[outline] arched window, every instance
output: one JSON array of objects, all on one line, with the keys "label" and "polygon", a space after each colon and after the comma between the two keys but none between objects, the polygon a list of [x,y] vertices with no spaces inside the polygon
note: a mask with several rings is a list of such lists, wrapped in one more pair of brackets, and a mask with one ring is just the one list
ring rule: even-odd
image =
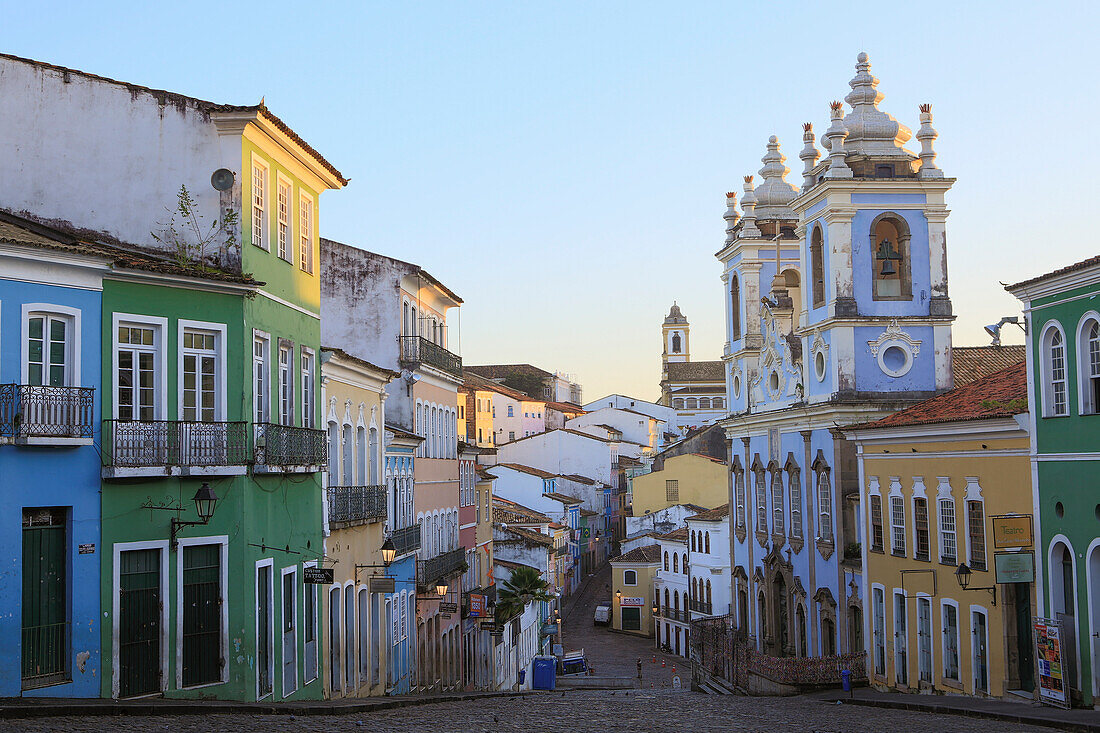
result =
[{"label": "arched window", "polygon": [[790,506],[790,537],[799,539],[803,537],[802,504],[803,504],[800,468],[793,460],[789,460],[786,468],[788,477],[788,482]]},{"label": "arched window", "polygon": [[683,398],[674,398],[673,405],[674,409],[680,410],[684,409],[685,405]]},{"label": "arched window", "polygon": [[710,549],[710,540],[709,531],[704,533],[705,553],[709,554],[711,550]]},{"label": "arched window", "polygon": [[696,398],[686,398],[686,409],[697,409],[698,405],[698,402]]},{"label": "arched window", "polygon": [[911,299],[911,288],[909,250],[909,228],[901,217],[892,213],[878,215],[872,224],[871,230],[872,244],[870,252],[873,287],[873,298],[878,299]]},{"label": "arched window", "polygon": [[682,555],[681,570],[682,574],[687,574],[689,571],[688,561],[687,554],[685,553]]},{"label": "arched window", "polygon": [[[673,572],[678,573],[679,571],[679,556],[674,553],[673,556]],[[667,565],[666,568],[667,570]]]},{"label": "arched window", "polygon": [[772,531],[774,535],[779,536],[784,534],[785,530],[785,519],[782,472],[777,468],[772,471],[771,480],[772,516]]},{"label": "arched window", "polygon": [[623,579],[624,585],[633,586],[637,585],[637,574],[635,570],[625,570],[624,572]]},{"label": "arched window", "polygon": [[692,577],[691,584],[691,600],[698,600],[698,594],[697,579]]},{"label": "arched window", "polygon": [[710,398],[704,398],[699,398],[699,408],[702,409],[709,410],[711,406],[711,402]]},{"label": "arched window", "polygon": [[720,397],[717,397],[712,400],[712,409],[724,409],[724,398]]},{"label": "arched window", "polygon": [[669,554],[666,550],[663,555],[663,568],[666,572],[670,569],[669,562]]},{"label": "arched window", "polygon": [[355,443],[356,467],[356,485],[366,485],[367,481],[367,448],[366,444],[365,431],[361,425],[356,428]]},{"label": "arched window", "polygon": [[754,470],[754,484],[756,499],[756,510],[757,532],[766,534],[768,529],[767,522],[767,494],[765,478],[765,472],[763,468],[758,468]]},{"label": "arched window", "polygon": [[697,550],[696,537],[696,533],[692,530],[690,537],[690,543],[691,551],[695,552]]},{"label": "arched window", "polygon": [[666,611],[670,605],[670,595],[667,586],[664,590],[664,606]]},{"label": "arched window", "polygon": [[1095,414],[1100,412],[1100,321],[1093,315],[1084,319],[1079,329],[1078,346],[1078,364],[1080,407],[1081,414]]},{"label": "arched window", "polygon": [[817,489],[819,512],[818,537],[825,542],[832,542],[833,536],[832,509],[832,495],[829,471],[828,467],[823,466],[818,469],[817,476]]},{"label": "arched window", "polygon": [[730,320],[730,338],[732,342],[741,339],[741,303],[739,283],[739,279],[735,273],[730,280],[730,299],[731,303]]},{"label": "arched window", "polygon": [[415,307],[412,307],[411,310],[411,320],[410,318],[411,329],[408,335],[414,336],[418,335],[418,326],[417,311]]},{"label": "arched window", "polygon": [[411,334],[409,305],[407,301],[403,305],[403,329],[402,334],[406,336]]},{"label": "arched window", "polygon": [[745,506],[745,488],[744,473],[743,469],[735,469],[734,476],[735,502],[736,512],[735,517],[736,527],[743,529],[746,521]]},{"label": "arched window", "polygon": [[817,308],[825,305],[825,287],[823,253],[823,238],[820,226],[814,226],[811,237],[810,254],[811,263],[812,307]]},{"label": "arched window", "polygon": [[674,591],[673,595],[674,609],[674,614],[678,615],[680,606],[680,595],[678,591]]},{"label": "arched window", "polygon": [[328,421],[328,463],[329,485],[339,485],[340,447],[340,440],[339,427],[335,421]]},{"label": "arched window", "polygon": [[671,338],[672,346],[672,353],[676,354],[681,353],[682,348],[681,341],[681,337],[679,332],[673,332],[672,339]]},{"label": "arched window", "polygon": [[379,453],[378,430],[372,427],[369,432],[369,456],[368,460],[369,468],[369,479],[371,485],[379,485]]},{"label": "arched window", "polygon": [[1043,333],[1043,388],[1044,416],[1063,416],[1068,414],[1065,343],[1065,339],[1059,327],[1052,324]]},{"label": "arched window", "polygon": [[712,588],[711,581],[709,578],[706,580],[705,591],[706,596],[704,601],[709,604],[712,603]]}]

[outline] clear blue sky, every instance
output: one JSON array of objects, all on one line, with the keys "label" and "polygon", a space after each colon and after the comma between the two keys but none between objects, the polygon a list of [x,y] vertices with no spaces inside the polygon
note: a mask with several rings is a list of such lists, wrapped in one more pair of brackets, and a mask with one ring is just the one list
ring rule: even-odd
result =
[{"label": "clear blue sky", "polygon": [[524,361],[577,374],[590,400],[612,390],[653,399],[659,377],[660,321],[675,298],[691,321],[693,357],[718,359],[724,339],[720,266],[713,256],[723,241],[724,192],[760,168],[766,137],[777,133],[797,184],[802,121],[826,128],[828,101],[845,96],[857,52],[867,50],[885,97],[882,108],[916,131],[918,103],[933,104],[940,167],[959,180],[949,198],[948,251],[957,344],[986,343],[981,326],[1019,309],[1000,286],[1098,252],[1095,228],[1086,223],[1098,176],[1096,51],[1097,3],[1076,2],[795,3],[791,2],[598,3],[153,3],[147,4],[1,2],[0,47],[3,51],[220,102],[251,103],[263,96],[270,107],[353,180],[350,186],[321,199],[321,234],[421,264],[463,296],[461,350],[467,363]]}]

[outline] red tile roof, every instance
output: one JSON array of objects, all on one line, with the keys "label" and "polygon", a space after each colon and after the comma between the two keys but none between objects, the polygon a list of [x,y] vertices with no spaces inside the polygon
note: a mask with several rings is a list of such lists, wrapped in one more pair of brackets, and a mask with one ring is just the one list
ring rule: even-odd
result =
[{"label": "red tile roof", "polygon": [[721,506],[686,518],[689,521],[695,520],[704,521],[715,521],[729,516],[729,505],[728,503]]},{"label": "red tile roof", "polygon": [[689,537],[689,529],[686,527],[682,527],[667,533],[656,536],[658,539],[663,540],[681,542],[686,542]]},{"label": "red tile roof", "polygon": [[956,346],[951,349],[953,376],[953,387],[960,387],[1000,370],[1025,361],[1025,345],[1013,345],[993,346]]},{"label": "red tile roof", "polygon": [[557,475],[540,469],[519,464],[511,463],[499,463],[495,466],[503,467],[545,479],[553,478]]},{"label": "red tile roof", "polygon": [[657,563],[661,557],[659,545],[654,544],[636,548],[624,554],[611,559],[609,562],[614,563]]},{"label": "red tile roof", "polygon": [[575,404],[566,402],[546,401],[546,406],[559,412],[579,415],[586,414],[586,410]]},{"label": "red tile roof", "polygon": [[1086,269],[1093,266],[1100,265],[1100,255],[1096,255],[1082,261],[1060,268],[1048,273],[1013,284],[1008,285],[1004,288],[1009,291],[1045,280],[1051,278],[1077,271]]},{"label": "red tile roof", "polygon": [[568,505],[580,504],[584,503],[581,500],[571,496],[555,492],[550,492],[543,495],[543,496]]},{"label": "red tile roof", "polygon": [[514,535],[527,543],[542,546],[552,546],[553,542],[552,538],[539,532],[519,527],[509,526],[501,530]]},{"label": "red tile roof", "polygon": [[674,362],[667,364],[667,382],[674,383],[699,381],[704,382],[724,382],[724,363],[720,361],[697,361],[695,362]]},{"label": "red tile roof", "polygon": [[845,431],[956,422],[1009,417],[1028,411],[1026,369],[1025,363],[1021,362],[876,421],[848,427]]}]

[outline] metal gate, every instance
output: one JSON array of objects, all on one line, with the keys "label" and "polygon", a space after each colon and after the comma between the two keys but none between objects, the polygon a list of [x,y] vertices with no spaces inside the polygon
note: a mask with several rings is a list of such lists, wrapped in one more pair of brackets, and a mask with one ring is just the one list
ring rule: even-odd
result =
[{"label": "metal gate", "polygon": [[55,684],[69,679],[70,636],[67,610],[66,541],[65,509],[27,509],[23,514],[22,549],[22,688],[27,689]]},{"label": "metal gate", "polygon": [[182,679],[184,687],[221,681],[222,656],[221,643],[221,607],[220,578],[221,546],[214,544],[183,547],[183,660]]},{"label": "metal gate", "polygon": [[119,562],[120,592],[119,615],[119,697],[130,697],[158,692],[160,688],[161,660],[161,618],[162,608],[160,566],[160,549],[147,549],[121,552]]}]

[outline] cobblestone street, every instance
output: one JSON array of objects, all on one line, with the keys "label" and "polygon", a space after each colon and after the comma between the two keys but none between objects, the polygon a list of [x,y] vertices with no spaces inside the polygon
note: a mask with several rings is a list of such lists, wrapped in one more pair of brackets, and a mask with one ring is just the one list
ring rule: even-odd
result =
[{"label": "cobblestone street", "polygon": [[494,733],[501,731],[587,731],[605,733],[624,731],[689,731],[697,733],[712,731],[768,731],[778,733],[859,733],[874,731],[915,733],[1037,731],[1045,730],[997,721],[825,703],[813,698],[754,698],[704,695],[688,692],[642,690],[627,692],[596,691],[536,694],[527,696],[427,705],[359,715],[298,717],[261,715],[149,716],[62,718],[0,722],[0,732],[37,733],[68,731],[83,733],[150,733],[166,731],[173,733],[204,733],[226,731],[246,731],[250,733],[301,732],[332,733],[351,731],[432,731],[436,733]]}]

